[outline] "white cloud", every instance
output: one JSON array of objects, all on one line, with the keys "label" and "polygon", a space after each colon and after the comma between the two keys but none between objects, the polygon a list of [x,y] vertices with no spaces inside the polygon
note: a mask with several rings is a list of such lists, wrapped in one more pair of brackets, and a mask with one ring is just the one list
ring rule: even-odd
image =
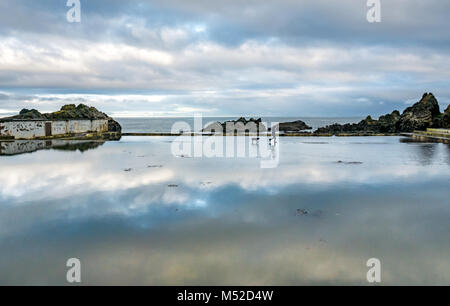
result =
[{"label": "white cloud", "polygon": [[[389,112],[407,99],[418,99],[424,91],[433,91],[445,105],[450,99],[449,79],[450,61],[446,37],[441,31],[448,22],[441,13],[447,5],[434,1],[432,5],[418,2],[385,4],[383,11],[383,22],[375,27],[365,21],[365,13],[360,16],[355,12],[366,9],[363,3],[357,5],[351,0],[332,4],[328,1],[300,2],[285,1],[260,3],[251,1],[247,3],[235,2],[219,3],[180,1],[156,2],[150,7],[144,2],[139,2],[139,13],[133,10],[123,1],[88,9],[82,23],[76,26],[59,22],[51,12],[45,11],[46,21],[38,14],[32,14],[28,23],[10,18],[5,9],[1,11],[0,22],[5,30],[0,33],[0,87],[11,94],[28,98],[9,100],[9,105],[0,103],[0,108],[15,111],[28,104],[50,108],[60,104],[58,100],[42,100],[36,93],[46,96],[58,91],[62,95],[79,92],[87,93],[83,98],[90,103],[101,106],[104,111],[120,115],[144,113],[148,115],[178,114],[184,111],[204,111],[218,115],[231,114],[247,114],[253,109],[258,109],[262,115],[358,115]],[[11,6],[8,11],[21,15],[28,10],[50,10],[54,6],[36,7],[30,6]],[[441,27],[420,17],[425,9]],[[122,97],[135,94],[137,90],[150,97]],[[91,93],[101,93],[100,103],[93,100]],[[158,101],[166,105],[151,103],[156,95],[164,96]],[[33,98],[20,92],[34,92]],[[68,95],[60,100],[73,99]],[[331,104],[336,105],[334,109],[327,108]],[[417,44],[418,36],[422,44]],[[381,108],[379,101],[385,102]]]}]

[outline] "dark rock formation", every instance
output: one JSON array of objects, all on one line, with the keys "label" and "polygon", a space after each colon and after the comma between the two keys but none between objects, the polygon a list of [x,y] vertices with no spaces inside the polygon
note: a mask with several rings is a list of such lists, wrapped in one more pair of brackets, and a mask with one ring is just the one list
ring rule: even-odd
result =
[{"label": "dark rock formation", "polygon": [[450,129],[450,104],[445,111],[443,116],[442,123],[442,127],[448,129]]},{"label": "dark rock formation", "polygon": [[[202,130],[203,132],[207,132],[211,133],[221,131],[229,133],[233,133],[233,131],[227,129],[227,123],[233,124],[238,130],[238,132],[246,132],[244,131],[257,132],[259,129],[259,132],[266,132],[267,128],[262,122],[261,118],[256,119],[252,118],[248,120],[243,117],[236,120],[227,121],[222,123],[218,122],[212,123]],[[286,132],[301,132],[299,131],[313,129],[300,119],[296,121],[290,122],[279,123],[279,131]]]},{"label": "dark rock formation", "polygon": [[78,106],[72,104],[62,106],[61,111],[57,111],[52,113],[45,113],[43,114],[38,111],[34,109],[29,110],[27,109],[22,109],[18,115],[10,117],[4,119],[14,119],[37,120],[95,120],[104,119],[108,120],[108,132],[121,132],[121,128],[120,124],[106,114],[97,110],[95,107],[90,107],[83,104],[79,104]]},{"label": "dark rock formation", "polygon": [[[266,126],[262,122],[261,118],[256,119],[252,118],[248,120],[242,117],[237,120],[233,120],[222,122],[224,123],[216,122],[212,123],[202,130],[203,132],[214,133],[235,133],[233,132],[241,133],[250,132],[254,133],[266,131]],[[235,129],[234,131],[228,127],[227,129],[227,124]]]},{"label": "dark rock formation", "polygon": [[448,127],[448,121],[446,121],[449,115],[441,114],[439,109],[439,105],[436,99],[432,93],[425,93],[420,101],[405,109],[401,115],[399,111],[395,110],[390,114],[380,116],[378,120],[374,120],[369,116],[358,123],[352,124],[335,124],[319,128],[314,133],[321,134],[357,133],[392,133],[411,132],[415,130],[424,130],[427,128],[434,127],[438,128],[443,127]]},{"label": "dark rock formation", "polygon": [[304,122],[300,120],[296,120],[298,121],[289,122],[279,123],[279,131],[286,132],[298,132],[306,130],[310,130],[313,128],[309,126]]},{"label": "dark rock formation", "polygon": [[257,125],[261,124],[262,121],[261,118],[256,119],[252,118],[251,118],[248,120],[245,119],[247,118],[241,117],[237,120],[233,120],[228,122],[239,123],[241,123],[245,125],[249,123],[255,123]]},{"label": "dark rock formation", "polygon": [[11,118],[16,119],[28,119],[33,120],[42,119],[46,119],[45,116],[35,109],[27,110],[29,109],[22,109],[19,114],[19,115],[11,117]]},{"label": "dark rock formation", "polygon": [[436,99],[432,93],[424,93],[424,94],[421,100],[412,106],[405,109],[401,116],[397,126],[397,131],[402,132],[411,132],[415,130],[424,130],[430,127],[440,127],[442,118],[439,108],[439,105]]},{"label": "dark rock formation", "polygon": [[387,115],[381,116],[379,120],[375,120],[370,117],[372,116],[367,116],[366,119],[361,120],[359,123],[355,123],[351,124],[349,123],[341,125],[336,123],[325,127],[318,128],[314,133],[321,134],[328,134],[351,133],[388,133],[395,132],[395,125],[400,115],[398,111],[394,111],[393,113]]},{"label": "dark rock formation", "polygon": [[94,107],[90,107],[83,104],[76,106],[73,104],[62,106],[61,110],[53,113],[47,114],[46,115],[49,120],[66,120],[71,119],[78,120],[87,119],[91,120],[100,119],[107,119],[109,118],[106,114],[99,111]]},{"label": "dark rock formation", "polygon": [[116,132],[121,133],[122,129],[121,125],[116,121],[113,119],[109,117],[108,120],[108,131],[111,132]]},{"label": "dark rock formation", "polygon": [[381,133],[395,133],[397,130],[397,124],[401,116],[399,111],[398,110],[394,110],[391,114],[387,114],[379,117],[379,118],[376,124],[376,130]]}]

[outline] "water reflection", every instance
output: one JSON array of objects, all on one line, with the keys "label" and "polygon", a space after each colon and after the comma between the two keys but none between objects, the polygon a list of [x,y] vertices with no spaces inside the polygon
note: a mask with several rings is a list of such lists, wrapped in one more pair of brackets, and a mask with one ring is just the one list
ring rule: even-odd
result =
[{"label": "water reflection", "polygon": [[433,146],[433,144],[428,143],[424,143],[422,144],[413,146],[419,151],[421,164],[428,165],[432,163],[433,161],[433,157],[435,153],[435,146]]},{"label": "water reflection", "polygon": [[[445,144],[400,144],[398,137],[338,138],[281,138],[279,167],[274,169],[260,169],[258,160],[241,158],[229,159],[214,158],[210,159],[178,158],[170,154],[170,138],[124,138],[120,142],[107,143],[95,150],[67,152],[46,151],[0,159],[0,284],[65,284],[65,259],[79,257],[83,267],[83,283],[91,284],[366,284],[366,260],[371,257],[381,258],[384,284],[450,284],[449,187],[450,150]],[[424,155],[422,145],[432,153]]]},{"label": "water reflection", "polygon": [[0,142],[0,155],[17,155],[27,153],[31,153],[40,150],[52,149],[56,150],[69,151],[77,151],[83,152],[88,150],[97,148],[105,143],[104,141],[85,141],[75,140],[52,139],[48,140],[20,140],[6,141]]}]

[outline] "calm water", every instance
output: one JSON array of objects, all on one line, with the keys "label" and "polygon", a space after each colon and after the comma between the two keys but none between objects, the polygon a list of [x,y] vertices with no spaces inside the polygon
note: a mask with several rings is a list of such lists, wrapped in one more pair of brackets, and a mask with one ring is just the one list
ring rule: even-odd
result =
[{"label": "calm water", "polygon": [[219,285],[366,284],[366,261],[372,257],[380,258],[382,267],[382,284],[450,284],[450,146],[441,144],[401,143],[399,137],[377,137],[281,138],[279,145],[279,167],[271,169],[261,169],[257,158],[185,158],[172,156],[170,148],[173,138],[157,137],[125,137],[120,141],[76,148],[38,150],[32,153],[0,157],[0,284],[66,284],[66,259],[73,257],[81,259],[83,284]]},{"label": "calm water", "polygon": [[[194,117],[180,117],[174,118],[160,117],[154,117],[152,118],[116,118],[121,125],[125,133],[131,132],[140,133],[150,132],[161,133],[167,133],[171,132],[172,127],[175,122],[182,121],[187,123],[192,127],[191,131],[199,132],[202,129],[195,130],[194,125]],[[291,117],[263,117],[262,120],[269,125],[272,122],[288,122],[298,120],[302,120],[314,129],[335,123],[354,123],[359,122],[362,118],[357,117],[341,118],[313,118]],[[238,117],[202,117],[203,128],[209,123],[216,122],[222,122],[230,120],[236,120]]]}]

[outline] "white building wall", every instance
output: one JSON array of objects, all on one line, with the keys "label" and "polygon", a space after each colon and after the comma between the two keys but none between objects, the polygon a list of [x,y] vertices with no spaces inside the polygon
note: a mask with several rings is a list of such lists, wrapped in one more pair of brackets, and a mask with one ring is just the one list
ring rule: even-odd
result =
[{"label": "white building wall", "polygon": [[108,121],[106,120],[72,120],[68,121],[68,127],[67,129],[68,133],[81,133],[90,131],[91,132],[107,132],[108,130]]},{"label": "white building wall", "polygon": [[67,134],[67,121],[52,121],[52,135],[60,135]]},{"label": "white building wall", "polygon": [[1,136],[13,136],[17,138],[29,139],[37,137],[45,137],[45,121],[11,121],[9,122],[4,122],[0,123],[0,130]]},{"label": "white building wall", "polygon": [[13,136],[17,139],[29,139],[46,136],[45,131],[45,123],[50,122],[52,125],[52,136],[62,135],[66,134],[75,133],[96,132],[100,133],[108,131],[108,120],[66,120],[68,121],[10,121],[0,122],[0,136]]},{"label": "white building wall", "polygon": [[91,121],[89,120],[72,120],[68,122],[68,132],[71,133],[81,133],[89,131],[91,131]]}]

